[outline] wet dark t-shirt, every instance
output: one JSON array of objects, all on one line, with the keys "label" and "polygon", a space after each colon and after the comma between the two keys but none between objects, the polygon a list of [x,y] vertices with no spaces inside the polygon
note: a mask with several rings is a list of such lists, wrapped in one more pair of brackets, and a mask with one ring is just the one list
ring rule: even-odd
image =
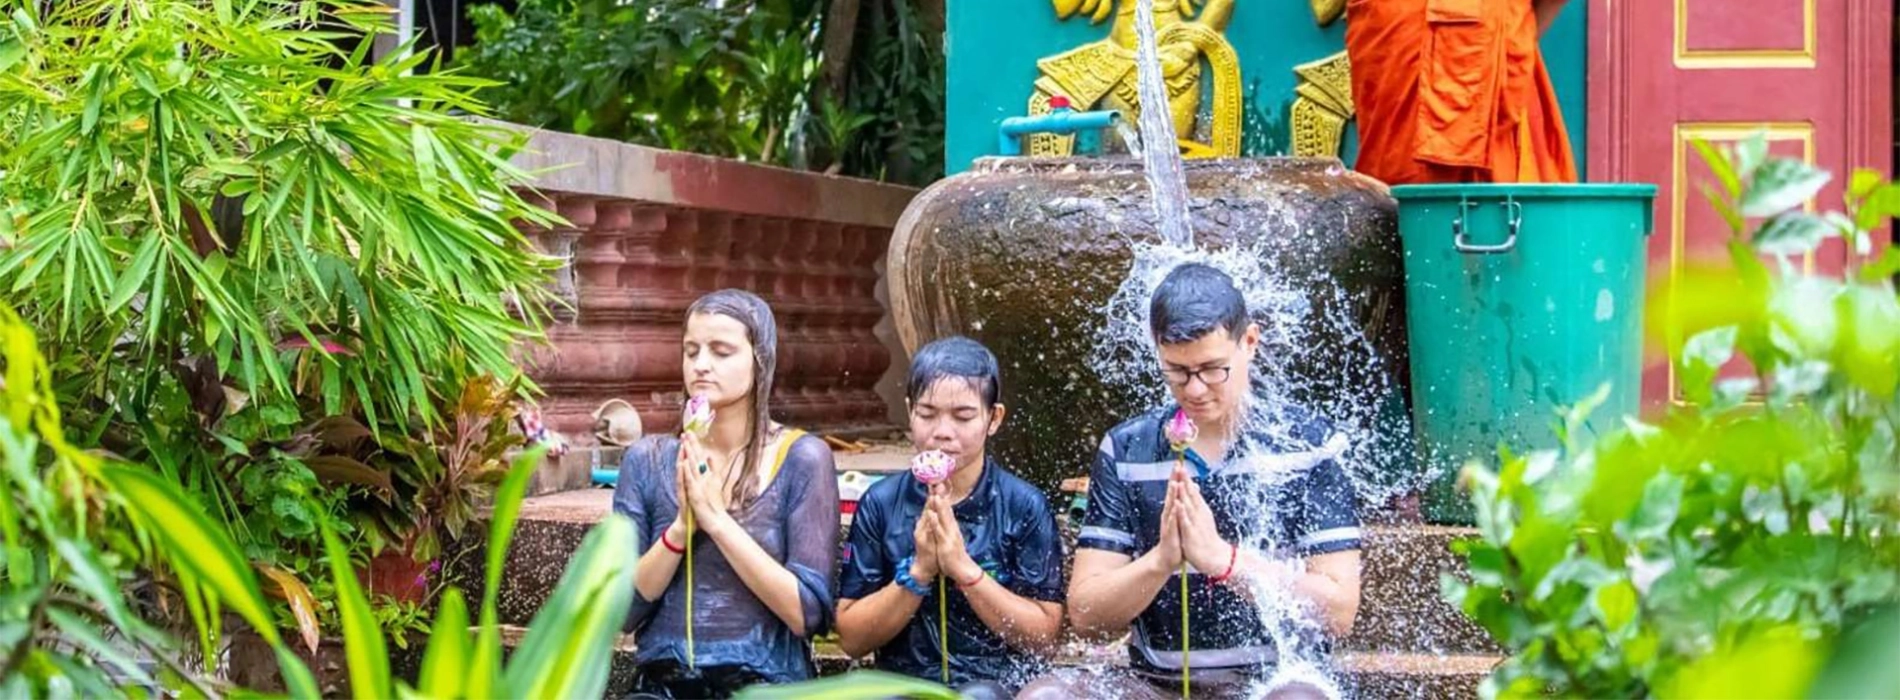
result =
[{"label": "wet dark t-shirt", "polygon": [[[1062,601],[1061,545],[1053,513],[1043,493],[991,460],[984,461],[983,472],[969,496],[952,508],[972,558],[998,583],[1019,596],[1040,601]],[[923,484],[907,474],[888,477],[871,486],[859,502],[847,540],[840,578],[840,599],[865,599],[893,582],[899,562],[915,554],[914,527],[928,495]],[[952,686],[985,680],[1016,688],[1047,669],[1040,656],[1011,647],[979,618],[967,599],[950,581],[937,584],[946,591]],[[935,593],[925,600],[904,629],[875,653],[876,668],[937,681],[941,679],[939,604]]]},{"label": "wet dark t-shirt", "polygon": [[[1220,536],[1227,541],[1261,545],[1278,555],[1306,557],[1361,548],[1361,533],[1352,484],[1335,460],[1345,445],[1326,423],[1302,410],[1288,410],[1289,421],[1282,435],[1251,434],[1236,444],[1224,464],[1209,464],[1190,449],[1184,457],[1213,514]],[[1090,480],[1088,508],[1076,548],[1106,550],[1139,557],[1157,544],[1168,478],[1178,460],[1165,436],[1164,422],[1176,409],[1172,405],[1128,420],[1109,431],[1102,442]],[[1224,586],[1206,586],[1207,577],[1221,573],[1188,571],[1192,671],[1267,667],[1277,661],[1277,651],[1254,603]],[[1135,621],[1130,641],[1131,664],[1140,671],[1178,677],[1181,669],[1181,627],[1180,574],[1175,574]]]},{"label": "wet dark t-shirt", "polygon": [[[832,450],[820,439],[807,435],[793,441],[777,471],[755,502],[736,518],[743,530],[797,578],[806,637],[798,636],[751,592],[713,541],[702,532],[694,536],[694,648],[698,667],[731,667],[756,675],[768,682],[804,681],[814,675],[809,638],[829,630],[834,610],[833,587],[839,525],[838,492]],[[638,528],[638,552],[646,552],[678,515],[675,464],[680,441],[674,436],[653,436],[627,449],[613,498],[613,511],[631,518]],[[628,624],[636,633],[636,663],[643,669],[655,664],[685,667],[685,568],[683,564],[658,600],[648,601],[636,592]],[[775,460],[777,443],[765,452],[766,467]]]}]

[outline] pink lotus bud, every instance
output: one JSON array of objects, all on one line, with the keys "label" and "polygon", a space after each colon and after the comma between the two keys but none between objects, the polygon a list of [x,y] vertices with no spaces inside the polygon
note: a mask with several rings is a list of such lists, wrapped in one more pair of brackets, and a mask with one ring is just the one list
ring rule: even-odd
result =
[{"label": "pink lotus bud", "polygon": [[1178,409],[1175,413],[1167,422],[1165,428],[1165,434],[1175,452],[1184,452],[1198,437],[1198,428],[1192,419],[1188,417],[1184,410]]},{"label": "pink lotus bud", "polygon": [[955,468],[954,460],[947,454],[938,450],[930,450],[915,455],[911,461],[910,467],[913,475],[920,481],[927,485],[933,485],[947,480]]},{"label": "pink lotus bud", "polygon": [[702,396],[695,396],[688,400],[684,408],[683,427],[685,431],[700,437],[705,437],[711,429],[714,413],[709,400]]}]

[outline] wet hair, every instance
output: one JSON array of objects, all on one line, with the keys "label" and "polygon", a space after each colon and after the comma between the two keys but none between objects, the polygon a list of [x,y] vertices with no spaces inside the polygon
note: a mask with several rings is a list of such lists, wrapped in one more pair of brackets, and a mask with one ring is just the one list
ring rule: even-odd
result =
[{"label": "wet hair", "polygon": [[979,342],[966,337],[956,336],[931,342],[918,351],[911,361],[906,391],[907,399],[913,403],[919,400],[926,391],[940,380],[955,378],[965,380],[982,398],[985,411],[1001,402],[1002,392],[999,363],[991,351]]},{"label": "wet hair", "polygon": [[754,491],[762,464],[770,425],[769,406],[777,360],[777,330],[775,318],[768,304],[754,293],[737,289],[725,289],[707,294],[694,302],[687,311],[688,322],[695,315],[719,315],[734,319],[744,327],[753,352],[753,379],[750,393],[751,411],[748,417],[745,453],[737,481],[741,486],[733,499],[732,510],[744,511],[757,495]]},{"label": "wet hair", "polygon": [[1156,343],[1166,345],[1193,342],[1217,330],[1224,330],[1235,337],[1249,324],[1249,314],[1245,300],[1229,275],[1211,266],[1200,263],[1187,263],[1174,268],[1154,291],[1150,305],[1150,327]]}]

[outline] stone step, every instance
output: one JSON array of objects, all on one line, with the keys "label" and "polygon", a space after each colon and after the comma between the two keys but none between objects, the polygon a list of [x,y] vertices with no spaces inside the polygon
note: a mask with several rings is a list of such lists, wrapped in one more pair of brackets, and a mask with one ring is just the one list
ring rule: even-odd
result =
[{"label": "stone step", "polygon": [[1463,558],[1450,550],[1450,544],[1457,539],[1475,537],[1474,529],[1409,524],[1369,526],[1362,568],[1362,601],[1352,634],[1343,643],[1343,648],[1368,651],[1491,655],[1502,652],[1490,637],[1452,604],[1443,599],[1441,577],[1446,574],[1464,576]]},{"label": "stone step", "polygon": [[[1426,700],[1470,698],[1476,696],[1478,685],[1501,660],[1500,656],[1483,654],[1449,655],[1361,651],[1342,652],[1336,660],[1352,697],[1389,699],[1408,698]],[[636,643],[632,634],[621,634],[616,639],[607,692],[607,697],[623,697],[631,692],[635,673],[634,654]],[[857,668],[859,663],[849,658],[832,643],[819,642],[813,651],[821,675],[840,674]],[[1085,656],[1071,653],[1058,656],[1054,661],[1056,666],[1071,667],[1120,665],[1103,659],[1121,659],[1118,653],[1103,654],[1099,651]],[[504,626],[502,630],[503,646],[508,649],[514,648],[526,632],[526,627]]]},{"label": "stone step", "polygon": [[[1362,600],[1354,632],[1339,645],[1342,650],[1395,653],[1460,654],[1492,655],[1500,652],[1487,635],[1441,597],[1439,577],[1444,573],[1462,573],[1462,561],[1447,548],[1454,539],[1471,536],[1470,529],[1419,525],[1370,525],[1362,579]],[[611,492],[603,488],[559,493],[527,499],[506,565],[498,606],[502,622],[524,625],[549,595],[587,530],[611,510]],[[452,579],[467,590],[479,590],[484,559],[482,543],[473,541],[451,564]],[[479,524],[470,531],[485,532]]]}]

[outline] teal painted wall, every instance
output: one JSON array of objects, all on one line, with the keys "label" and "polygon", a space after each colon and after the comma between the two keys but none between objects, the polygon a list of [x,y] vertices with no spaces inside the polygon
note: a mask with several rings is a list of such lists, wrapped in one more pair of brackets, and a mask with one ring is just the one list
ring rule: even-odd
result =
[{"label": "teal painted wall", "polygon": [[[947,11],[947,98],[946,169],[952,174],[966,169],[975,158],[996,153],[996,125],[1004,118],[1023,114],[1036,76],[1036,60],[1106,36],[1110,20],[1095,26],[1082,17],[1059,22],[1049,0],[949,0]],[[1265,153],[1283,153],[1287,142],[1286,108],[1292,101],[1297,80],[1291,67],[1331,55],[1343,49],[1344,21],[1324,29],[1318,27],[1305,0],[1237,0],[1234,18],[1226,34],[1242,61],[1242,80],[1250,87],[1246,95],[1269,126],[1269,135],[1247,134],[1244,142]],[[1585,73],[1587,57],[1586,2],[1572,2],[1542,42],[1580,166],[1585,154]],[[1356,140],[1349,132],[1344,156],[1349,163],[1354,156]]]}]

